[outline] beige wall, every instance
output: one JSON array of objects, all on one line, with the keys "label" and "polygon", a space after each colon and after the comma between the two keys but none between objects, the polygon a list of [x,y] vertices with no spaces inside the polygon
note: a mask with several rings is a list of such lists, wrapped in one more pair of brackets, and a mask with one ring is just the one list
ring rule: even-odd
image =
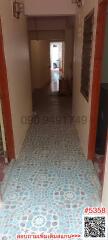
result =
[{"label": "beige wall", "polygon": [[[51,30],[55,31],[60,30],[58,31],[63,30],[66,28],[67,22],[68,20],[69,22],[70,17],[57,17],[53,16],[55,17],[31,17],[27,18],[28,26],[28,30],[31,31],[51,31]],[[71,18],[73,19],[72,16]]]},{"label": "beige wall", "polygon": [[30,76],[29,57],[28,44],[27,35],[26,22],[24,16],[23,18],[22,16],[20,20],[15,19],[12,14],[12,1],[10,0],[1,0],[0,3],[0,14],[2,25],[4,44],[5,55],[6,61],[8,79],[9,91],[12,116],[13,131],[14,135],[15,147],[16,156],[17,156],[21,148],[26,132],[28,128],[28,125],[26,125],[22,124],[21,120],[22,116],[27,116],[31,113],[32,109],[31,98],[31,89]]},{"label": "beige wall", "polygon": [[34,16],[40,16],[44,15],[42,16],[55,15],[73,15],[71,14],[75,15],[76,11],[76,4],[72,4],[71,0],[58,0],[60,1],[56,0],[55,1],[49,0],[25,0],[25,11],[26,15],[31,16],[31,15]]},{"label": "beige wall", "polygon": [[63,30],[53,30],[55,31],[51,30],[47,31],[45,30],[41,30],[43,31],[36,31],[38,32],[33,31],[29,32],[29,38],[32,40],[39,40],[54,41],[63,41],[65,38],[65,31]]},{"label": "beige wall", "polygon": [[65,32],[65,58],[64,73],[64,77],[66,81],[67,79],[71,80],[73,73],[72,74],[73,70],[72,68],[73,62],[73,56],[74,40],[74,36],[73,29],[69,28],[67,28]]},{"label": "beige wall", "polygon": [[[96,30],[97,20],[98,0],[86,0],[83,9],[82,7],[80,11],[79,9],[77,15],[76,19],[75,36],[74,61],[74,74],[73,93],[73,114],[77,117],[75,118],[80,117],[80,123],[76,123],[77,129],[78,129],[79,139],[80,137],[82,147],[85,154],[85,156],[87,156],[88,148],[89,129],[90,125],[90,114],[91,94],[91,90],[93,74],[94,53],[95,51],[95,42]],[[87,102],[80,92],[81,80],[81,71],[82,57],[83,37],[83,30],[84,18],[93,8],[94,10],[94,26],[93,43],[92,58],[91,63],[92,61],[91,68],[91,75],[90,77],[91,79],[90,84],[91,82],[90,91],[90,95],[89,102]],[[87,122],[84,124],[82,124],[82,118],[84,115],[87,119]]]},{"label": "beige wall", "polygon": [[50,53],[49,42],[47,41],[39,40],[41,41],[32,40],[30,46],[31,56],[31,60],[32,78],[32,89],[41,88],[47,85],[50,81]]}]

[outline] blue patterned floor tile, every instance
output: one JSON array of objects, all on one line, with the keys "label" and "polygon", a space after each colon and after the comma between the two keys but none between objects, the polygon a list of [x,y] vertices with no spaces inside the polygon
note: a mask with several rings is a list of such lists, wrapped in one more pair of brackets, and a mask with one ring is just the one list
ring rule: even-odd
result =
[{"label": "blue patterned floor tile", "polygon": [[[29,130],[23,146],[22,151],[19,157],[15,162],[9,173],[8,182],[3,198],[4,206],[0,211],[0,232],[1,236],[0,240],[15,240],[16,234],[31,234],[40,232],[51,233],[60,233],[71,234],[73,233],[82,234],[82,220],[83,212],[85,207],[96,207],[100,206],[100,196],[101,188],[92,163],[86,160],[81,149],[80,144],[74,124],[70,124],[69,122],[64,123],[63,117],[71,111],[68,106],[70,99],[63,99],[49,100],[49,109],[44,102],[44,113],[41,104],[38,113],[41,117],[39,124],[32,124]],[[61,123],[51,121],[46,123],[42,119],[46,116],[50,116],[51,112],[57,116],[62,120]]]}]

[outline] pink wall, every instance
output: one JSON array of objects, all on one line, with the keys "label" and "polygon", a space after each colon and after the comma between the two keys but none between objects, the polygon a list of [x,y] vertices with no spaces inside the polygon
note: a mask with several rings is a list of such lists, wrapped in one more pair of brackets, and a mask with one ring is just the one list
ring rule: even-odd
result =
[{"label": "pink wall", "polygon": [[1,19],[3,36],[4,44],[4,50],[6,62],[8,82],[10,102],[12,118],[12,122],[14,139],[16,158],[17,158],[20,151],[27,131],[29,126],[29,124],[23,124],[22,121],[22,117],[24,116],[26,117],[31,116],[32,112],[32,104],[31,89],[30,68],[29,55],[28,40],[26,20],[25,17],[21,17],[20,21],[12,17],[12,7],[10,1],[11,0],[0,0],[0,15]]},{"label": "pink wall", "polygon": [[25,14],[28,15],[36,16],[36,15],[40,16],[45,15],[75,15],[76,13],[76,5],[71,3],[71,0],[58,0],[60,1],[56,0],[25,0]]}]

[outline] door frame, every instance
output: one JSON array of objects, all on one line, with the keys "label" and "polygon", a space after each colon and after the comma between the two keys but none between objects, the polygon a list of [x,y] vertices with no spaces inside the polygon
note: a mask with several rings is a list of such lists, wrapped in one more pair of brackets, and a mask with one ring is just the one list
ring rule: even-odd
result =
[{"label": "door frame", "polygon": [[102,0],[99,4],[97,20],[96,42],[95,51],[94,63],[93,78],[92,89],[91,104],[90,123],[89,135],[88,152],[88,159],[93,161],[95,154],[96,137],[98,120],[99,107],[100,91],[101,77],[102,69],[102,65],[104,49],[105,31],[106,24],[107,10],[108,4],[108,0]]},{"label": "door frame", "polygon": [[15,158],[14,138],[13,135],[12,120],[11,111],[9,95],[8,82],[7,76],[7,72],[5,58],[4,50],[3,39],[2,31],[1,18],[0,20],[0,94],[2,110],[3,119],[5,134],[6,143],[7,153],[7,157],[9,161],[10,161]]}]

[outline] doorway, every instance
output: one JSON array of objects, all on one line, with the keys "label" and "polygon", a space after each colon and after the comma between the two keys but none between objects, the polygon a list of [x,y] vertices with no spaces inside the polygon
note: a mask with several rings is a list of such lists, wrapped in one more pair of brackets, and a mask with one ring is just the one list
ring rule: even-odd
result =
[{"label": "doorway", "polygon": [[103,178],[105,161],[106,145],[107,137],[108,119],[108,104],[107,106],[108,100],[108,61],[108,8],[107,6],[107,10],[106,27],[105,32],[104,49],[102,65],[102,70],[100,88],[100,93],[99,106],[98,121],[96,135],[96,142],[95,151],[96,155],[95,160],[95,165],[97,168],[98,174],[101,182],[103,182]]},{"label": "doorway", "polygon": [[108,16],[107,12],[108,8],[108,0],[103,0],[99,5],[98,15],[97,22],[96,45],[95,53],[94,66],[93,78],[92,93],[91,106],[90,127],[89,141],[88,152],[88,159],[93,160],[94,164],[100,180],[101,184],[103,184],[104,170],[105,162],[106,142],[107,138],[108,118],[108,112],[106,104],[108,101],[108,74],[107,70],[108,54],[108,29],[107,31],[108,25]]},{"label": "doorway", "polygon": [[51,79],[51,92],[54,93],[58,93],[59,91],[60,81],[64,76],[64,59],[65,51],[64,42],[50,42],[50,63]]}]

